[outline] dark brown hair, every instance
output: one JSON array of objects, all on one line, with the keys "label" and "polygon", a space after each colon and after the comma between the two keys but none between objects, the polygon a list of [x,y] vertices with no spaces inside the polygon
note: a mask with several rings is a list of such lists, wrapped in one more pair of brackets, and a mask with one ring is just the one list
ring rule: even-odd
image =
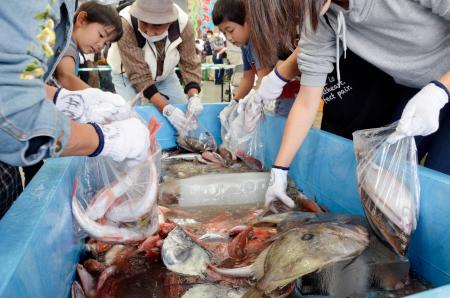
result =
[{"label": "dark brown hair", "polygon": [[75,13],[74,20],[74,24],[80,12],[86,12],[86,18],[89,23],[99,23],[105,26],[113,26],[115,35],[113,42],[119,41],[123,34],[122,23],[119,14],[113,6],[109,5],[104,5],[100,4],[95,1],[90,1],[84,3],[78,7],[77,11]]},{"label": "dark brown hair", "polygon": [[[296,47],[295,41],[308,21],[312,29],[316,30],[318,25],[321,8],[326,0],[244,0],[247,15],[247,19],[251,27],[250,40],[254,48],[259,61],[263,67],[272,67],[274,59],[277,60],[277,52],[288,50],[292,52]],[[344,7],[348,7],[348,0],[332,0],[332,2]]]},{"label": "dark brown hair", "polygon": [[212,17],[214,25],[217,26],[226,21],[234,22],[242,26],[244,26],[246,19],[246,15],[245,8],[244,4],[242,0],[217,0],[214,6],[212,13]]}]

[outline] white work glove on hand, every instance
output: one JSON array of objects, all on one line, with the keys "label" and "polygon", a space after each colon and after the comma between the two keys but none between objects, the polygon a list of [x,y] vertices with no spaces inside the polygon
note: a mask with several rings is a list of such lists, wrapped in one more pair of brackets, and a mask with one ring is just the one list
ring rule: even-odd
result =
[{"label": "white work glove on hand", "polygon": [[432,82],[423,88],[411,99],[409,101],[404,109],[398,125],[395,132],[387,138],[387,142],[392,144],[405,137],[414,136],[426,136],[435,132],[439,126],[439,114],[441,109],[449,100],[448,90],[441,84]]},{"label": "white work glove on hand", "polygon": [[188,99],[188,103],[187,107],[188,113],[194,115],[194,116],[198,116],[203,110],[203,105],[199,96],[197,95],[199,94],[196,94],[194,95]]},{"label": "white work glove on hand", "polygon": [[103,123],[112,121],[123,120],[129,117],[131,109],[125,100],[119,95],[109,92],[105,92],[96,88],[91,88],[75,91],[71,91],[61,88],[55,95],[54,101],[57,109],[70,118],[80,123],[94,122],[97,123]]},{"label": "white work glove on hand", "polygon": [[292,208],[296,205],[293,200],[287,196],[286,192],[287,184],[287,176],[288,170],[281,169],[277,168],[273,168],[271,169],[269,185],[265,195],[265,206],[271,208],[271,210],[275,212],[274,208],[272,208],[271,205],[274,201],[278,199],[282,201],[287,207]]},{"label": "white work glove on hand", "polygon": [[126,160],[129,162],[141,162],[146,161],[149,147],[149,130],[141,121],[135,118],[131,118],[125,120],[113,122],[112,123],[103,125],[93,124],[99,136],[99,148],[90,156],[108,156],[117,162],[121,162]]},{"label": "white work glove on hand", "polygon": [[193,123],[187,119],[187,118],[184,112],[174,106],[170,104],[167,104],[163,109],[163,114],[175,128],[178,132],[186,132],[195,129],[195,127]]},{"label": "white work glove on hand", "polygon": [[284,87],[289,81],[285,79],[280,75],[275,67],[268,75],[263,78],[259,87],[257,91],[257,95],[260,101],[261,101],[265,104],[269,104],[271,102],[275,100],[280,96],[282,92]]}]

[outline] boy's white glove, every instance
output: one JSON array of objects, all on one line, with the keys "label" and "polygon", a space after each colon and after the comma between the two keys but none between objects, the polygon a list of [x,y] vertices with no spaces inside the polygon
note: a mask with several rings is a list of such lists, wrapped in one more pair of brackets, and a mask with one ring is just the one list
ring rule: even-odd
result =
[{"label": "boy's white glove", "polygon": [[439,126],[439,114],[441,109],[449,100],[449,95],[447,89],[440,83],[434,81],[423,88],[408,102],[404,109],[398,125],[395,132],[387,138],[387,142],[392,144],[405,137],[414,136],[426,136],[435,132]]},{"label": "boy's white glove", "polygon": [[189,131],[193,129],[195,129],[195,127],[191,121],[187,118],[184,112],[174,106],[170,104],[167,104],[163,109],[163,114],[175,128],[178,132],[184,132]]},{"label": "boy's white glove", "polygon": [[288,208],[293,208],[295,205],[294,201],[286,194],[287,182],[287,176],[288,170],[284,169],[276,168],[272,167],[270,175],[270,179],[268,188],[265,195],[265,206],[270,207],[272,203],[278,199],[282,201]]},{"label": "boy's white glove", "polygon": [[203,107],[204,108],[200,98],[198,95],[199,94],[196,94],[194,95],[188,99],[188,103],[187,107],[188,113],[193,115],[197,116],[203,111]]},{"label": "boy's white glove", "polygon": [[270,73],[263,78],[259,87],[257,91],[257,95],[260,101],[262,101],[265,105],[275,100],[280,96],[282,92],[284,87],[289,81],[282,77],[278,72],[275,67]]},{"label": "boy's white glove", "polygon": [[75,91],[70,91],[63,88],[59,89],[55,95],[54,100],[56,108],[70,118],[80,123],[94,122],[97,123],[103,123],[112,121],[123,120],[129,117],[131,108],[121,96],[110,92],[105,92],[96,88],[91,88]]},{"label": "boy's white glove", "polygon": [[99,137],[99,146],[96,151],[89,156],[108,156],[118,162],[126,161],[131,162],[144,162],[147,158],[149,143],[149,130],[141,121],[135,118],[131,118],[125,120],[113,122],[109,124],[101,125],[91,123],[95,128]]}]

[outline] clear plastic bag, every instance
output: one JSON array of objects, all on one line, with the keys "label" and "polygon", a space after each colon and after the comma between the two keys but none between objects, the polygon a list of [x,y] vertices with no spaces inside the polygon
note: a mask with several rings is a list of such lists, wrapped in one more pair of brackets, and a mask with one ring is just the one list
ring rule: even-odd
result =
[{"label": "clear plastic bag", "polygon": [[75,180],[72,201],[72,211],[75,219],[81,229],[93,238],[106,242],[130,242],[143,240],[152,235],[158,230],[158,212],[156,206],[158,179],[156,166],[152,161],[148,161],[136,167],[130,169],[122,164],[118,164],[104,157],[98,158],[85,158]]},{"label": "clear plastic bag", "polygon": [[82,236],[86,233],[91,237],[104,242],[131,242],[143,240],[157,232],[159,227],[157,201],[160,166],[160,146],[156,143],[155,136],[158,126],[154,121],[150,121],[149,127],[151,132],[150,137],[150,150],[148,159],[136,166],[131,167],[127,162],[118,163],[108,157],[84,158],[75,178],[72,199],[72,212]]},{"label": "clear plastic bag", "polygon": [[[232,155],[231,159],[240,158],[246,165],[255,170],[261,171],[264,167],[264,148],[262,140],[262,123],[264,119],[262,105],[256,104],[254,101],[254,93],[251,93],[241,102],[231,109],[229,113],[221,117],[222,131],[221,129],[223,143],[221,147],[221,155],[227,155],[223,151],[227,151]],[[249,109],[253,109],[251,114],[244,111]],[[250,119],[248,119],[248,115],[252,115]],[[230,159],[229,157],[224,156],[225,158]]]},{"label": "clear plastic bag", "polygon": [[420,204],[419,200],[420,188],[417,171],[417,158],[415,141],[413,137],[404,138],[393,144],[387,143],[387,139],[395,130],[397,122],[386,127],[357,131],[353,133],[354,147],[357,161],[357,168],[358,188],[366,216],[376,234],[391,246],[394,251],[400,255],[405,256],[411,236],[417,226]]},{"label": "clear plastic bag", "polygon": [[192,115],[187,115],[188,122],[191,124],[188,126],[194,129],[187,129],[183,131],[179,131],[177,139],[179,146],[191,152],[197,153],[201,153],[205,151],[217,151],[217,145],[213,135],[205,128],[201,124],[198,120],[196,116]]}]

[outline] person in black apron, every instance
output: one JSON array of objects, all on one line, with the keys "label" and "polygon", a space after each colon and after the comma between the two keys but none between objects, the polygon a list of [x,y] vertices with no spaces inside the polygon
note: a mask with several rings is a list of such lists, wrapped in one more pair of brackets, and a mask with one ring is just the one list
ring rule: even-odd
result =
[{"label": "person in black apron", "polygon": [[[352,139],[352,133],[357,130],[373,128],[385,126],[400,119],[401,114],[408,101],[419,89],[407,87],[396,83],[392,77],[366,61],[351,51],[347,50],[346,58],[340,57],[341,85],[338,84],[336,70],[328,75],[326,86],[322,97],[324,101],[321,129],[348,139]],[[424,166],[445,173],[450,167],[450,158],[446,159],[441,157],[449,153],[444,151],[450,147],[450,112],[447,104],[441,111],[440,118],[440,130],[433,134],[425,137],[421,136],[415,137],[419,162],[426,156]],[[286,117],[294,100],[284,102],[283,107],[277,107],[276,113]]]},{"label": "person in black apron", "polygon": [[357,130],[379,127],[387,125],[393,122],[394,116],[403,98],[410,98],[410,95],[418,92],[418,89],[403,86],[396,83],[393,78],[376,67],[372,65],[348,49],[346,57],[340,57],[341,81],[340,87],[337,80],[336,70],[329,74],[327,79],[327,83],[322,97],[324,101],[323,115],[321,129],[352,140],[352,133]]},{"label": "person in black apron", "polygon": [[[340,86],[337,79],[336,70],[329,74],[327,80],[323,95],[324,105],[321,125],[321,129],[343,137],[348,139],[352,139],[352,133],[357,130],[384,126],[392,122],[399,107],[402,103],[401,98],[406,98],[418,90],[416,89],[403,86],[396,83],[392,77],[377,68],[364,60],[349,50],[347,50],[346,58],[340,57],[341,81]],[[276,110],[276,114],[286,118],[295,99],[287,101],[283,101],[283,105],[277,105]]]}]

